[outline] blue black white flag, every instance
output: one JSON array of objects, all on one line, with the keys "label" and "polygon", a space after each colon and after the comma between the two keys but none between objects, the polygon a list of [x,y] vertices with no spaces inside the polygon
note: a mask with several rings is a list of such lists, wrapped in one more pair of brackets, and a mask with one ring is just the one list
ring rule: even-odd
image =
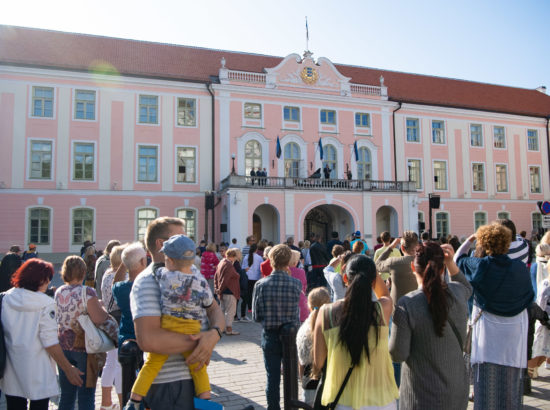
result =
[{"label": "blue black white flag", "polygon": [[277,158],[280,158],[282,154],[282,151],[280,143],[279,136],[277,136],[276,149],[276,154]]},{"label": "blue black white flag", "polygon": [[320,159],[323,160],[324,156],[323,148],[321,138],[319,140],[318,146],[320,154]]},{"label": "blue black white flag", "polygon": [[359,159],[359,154],[358,150],[357,141],[355,141],[354,144],[354,148],[355,160],[358,161]]}]

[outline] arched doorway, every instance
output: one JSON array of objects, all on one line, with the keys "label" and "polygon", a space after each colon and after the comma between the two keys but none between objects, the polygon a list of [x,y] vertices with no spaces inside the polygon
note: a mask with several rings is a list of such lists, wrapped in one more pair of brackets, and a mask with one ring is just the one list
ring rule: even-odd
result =
[{"label": "arched doorway", "polygon": [[253,230],[253,235],[255,236],[257,241],[264,239],[278,244],[280,240],[279,229],[279,214],[274,206],[266,204],[264,204],[257,207],[254,212],[252,220]]},{"label": "arched doorway", "polygon": [[306,215],[304,219],[304,239],[309,239],[311,232],[319,234],[325,244],[331,237],[331,233],[334,231],[339,233],[341,239],[355,230],[355,226],[352,215],[344,208],[336,205],[320,205],[310,210]]},{"label": "arched doorway", "polygon": [[396,211],[393,207],[389,206],[382,206],[377,210],[376,217],[376,233],[378,236],[381,232],[388,231],[394,237],[399,237],[398,215]]}]

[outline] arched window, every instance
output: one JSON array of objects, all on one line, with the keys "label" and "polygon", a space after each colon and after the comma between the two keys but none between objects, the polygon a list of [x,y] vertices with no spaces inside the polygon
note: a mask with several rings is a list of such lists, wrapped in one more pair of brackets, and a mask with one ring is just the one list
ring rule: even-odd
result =
[{"label": "arched window", "polygon": [[148,224],[157,218],[157,210],[150,208],[143,208],[138,210],[137,215],[137,240],[142,240],[144,238]]},{"label": "arched window", "polygon": [[323,167],[324,169],[327,165],[331,169],[330,178],[335,179],[338,177],[337,170],[337,152],[336,148],[332,145],[327,145],[323,147],[324,154]]},{"label": "arched window", "polygon": [[255,140],[251,140],[246,143],[245,148],[245,175],[249,175],[252,169],[262,168],[262,149],[261,144]]},{"label": "arched window", "polygon": [[487,216],[486,212],[475,212],[474,217],[474,231],[478,231],[477,230],[479,227],[487,224]]},{"label": "arched window", "polygon": [[81,208],[77,209],[73,209],[72,214],[73,233],[72,234],[72,243],[73,245],[77,244],[80,245],[87,241],[93,241],[93,227],[94,223],[93,218],[93,209],[85,208]]},{"label": "arched window", "polygon": [[183,208],[177,210],[177,217],[185,221],[185,235],[194,241],[196,241],[196,214],[195,210],[191,209],[187,209]]},{"label": "arched window", "polygon": [[510,219],[510,215],[509,212],[503,211],[501,211],[497,213],[497,219]]},{"label": "arched window", "polygon": [[300,161],[301,157],[300,148],[297,143],[290,142],[285,145],[284,150],[285,172],[285,177],[299,177],[299,169]]},{"label": "arched window", "polygon": [[29,229],[29,242],[36,244],[45,245],[50,243],[50,225],[51,213],[50,209],[44,208],[33,208],[29,210],[29,221],[28,225]]},{"label": "arched window", "polygon": [[369,149],[365,147],[358,148],[359,157],[357,163],[357,179],[362,180],[370,180],[372,177],[372,171],[371,173],[372,166],[371,153]]}]

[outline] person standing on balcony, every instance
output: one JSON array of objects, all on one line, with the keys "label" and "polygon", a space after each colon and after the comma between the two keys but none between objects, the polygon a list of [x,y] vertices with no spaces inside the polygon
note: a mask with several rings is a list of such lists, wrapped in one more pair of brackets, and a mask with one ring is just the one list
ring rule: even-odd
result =
[{"label": "person standing on balcony", "polygon": [[262,185],[266,186],[267,171],[265,167],[264,167],[262,171],[261,170],[262,175],[261,175],[262,177],[262,181],[261,179]]},{"label": "person standing on balcony", "polygon": [[256,170],[255,172],[254,168],[251,168],[250,173],[251,178],[252,176],[251,180],[251,184],[254,185],[256,174]]},{"label": "person standing on balcony", "polygon": [[330,175],[332,171],[332,170],[327,163],[323,169],[323,171],[325,179],[330,179]]}]

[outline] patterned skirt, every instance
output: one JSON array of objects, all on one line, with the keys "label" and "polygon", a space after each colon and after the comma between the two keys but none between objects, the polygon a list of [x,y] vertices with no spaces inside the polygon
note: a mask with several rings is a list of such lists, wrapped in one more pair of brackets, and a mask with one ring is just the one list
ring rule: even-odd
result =
[{"label": "patterned skirt", "polygon": [[472,365],[474,383],[474,410],[513,410],[522,408],[523,388],[523,382],[522,377],[524,373],[524,369],[488,363],[477,364]]}]

